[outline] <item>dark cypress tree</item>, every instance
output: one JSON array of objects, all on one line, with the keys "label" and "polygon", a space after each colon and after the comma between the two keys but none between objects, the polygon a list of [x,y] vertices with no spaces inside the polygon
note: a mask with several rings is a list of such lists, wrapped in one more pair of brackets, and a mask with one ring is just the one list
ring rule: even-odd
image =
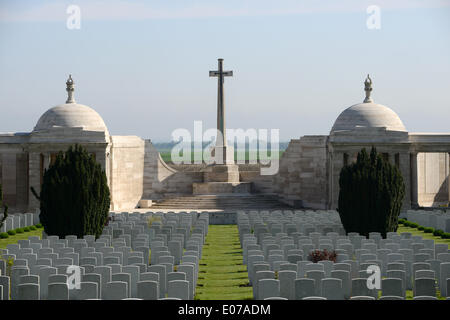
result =
[{"label": "dark cypress tree", "polygon": [[0,228],[2,227],[4,223],[8,216],[8,207],[5,203],[3,206],[3,197],[2,186],[0,183],[0,208],[4,207],[2,208],[4,209],[3,213],[3,216],[1,220],[0,221]]},{"label": "dark cypress tree", "polygon": [[47,235],[57,235],[62,238],[68,235],[75,235],[79,237],[90,235],[100,236],[107,220],[110,206],[110,193],[105,172],[90,154],[78,144],[70,148],[64,153],[59,151],[54,164],[45,171],[40,195],[38,196],[32,187],[32,191],[40,201],[40,220]]},{"label": "dark cypress tree", "polygon": [[345,230],[347,232],[356,232],[366,236],[371,232],[380,232],[384,238],[388,232],[396,231],[398,227],[398,218],[402,205],[403,198],[405,193],[405,187],[400,170],[377,154],[376,150],[373,146],[369,156],[364,148],[358,153],[357,162],[343,167],[340,174],[339,184],[340,186],[338,211]]}]

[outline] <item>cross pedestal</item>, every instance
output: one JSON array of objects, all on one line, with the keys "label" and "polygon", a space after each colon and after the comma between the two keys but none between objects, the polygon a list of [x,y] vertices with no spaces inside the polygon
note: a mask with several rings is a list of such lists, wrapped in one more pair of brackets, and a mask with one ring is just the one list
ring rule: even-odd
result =
[{"label": "cross pedestal", "polygon": [[239,167],[235,164],[234,159],[234,148],[230,146],[215,146],[212,152],[212,156],[215,158],[216,162],[211,166],[207,168],[204,172],[204,182],[239,182]]},{"label": "cross pedestal", "polygon": [[226,146],[228,145],[224,146],[215,146],[212,151],[211,155],[215,158],[217,166],[218,165],[226,165],[235,164],[234,157],[234,148],[231,146]]},{"label": "cross pedestal", "polygon": [[238,165],[234,164],[230,165],[213,165],[205,169],[204,174],[204,182],[235,182],[233,183],[239,182],[239,169]]}]

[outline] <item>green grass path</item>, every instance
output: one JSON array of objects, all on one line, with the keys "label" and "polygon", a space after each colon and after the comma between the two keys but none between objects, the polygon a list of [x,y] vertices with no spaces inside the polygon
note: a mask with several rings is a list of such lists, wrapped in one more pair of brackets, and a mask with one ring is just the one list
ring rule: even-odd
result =
[{"label": "green grass path", "polygon": [[236,225],[210,225],[205,245],[203,246],[202,257],[199,263],[199,276],[197,284],[195,300],[247,300],[253,298],[252,287],[249,286],[248,277],[246,266],[242,264],[242,251],[239,240],[238,230]]}]

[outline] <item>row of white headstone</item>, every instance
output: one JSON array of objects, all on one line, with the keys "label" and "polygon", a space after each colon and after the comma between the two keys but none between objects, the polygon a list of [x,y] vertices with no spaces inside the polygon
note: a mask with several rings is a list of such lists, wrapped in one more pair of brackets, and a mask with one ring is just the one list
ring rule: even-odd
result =
[{"label": "row of white headstone", "polygon": [[[209,221],[208,215],[198,213],[165,215],[152,222],[150,228],[148,219],[158,217],[150,214],[130,213],[112,214],[112,220],[98,239],[92,236],[86,236],[78,240],[76,236],[66,236],[64,240],[52,235],[45,238],[33,237],[8,246],[0,252],[3,258],[0,262],[0,299],[27,300],[62,300],[103,299],[111,300],[126,299],[194,299],[199,263]],[[10,269],[5,262],[9,258],[14,259],[14,265]],[[79,267],[80,279],[76,279],[76,272],[74,266]]]},{"label": "row of white headstone", "polygon": [[[344,235],[334,232],[321,233],[317,232],[305,234],[288,228],[291,215],[280,215],[279,211],[265,216],[253,211],[248,213],[240,212],[238,216],[238,224],[243,252],[243,263],[247,265],[249,281],[253,286],[254,299],[276,298],[281,299],[299,299],[317,297],[328,299],[358,299],[362,296],[377,299],[380,291],[384,299],[405,299],[406,290],[413,290],[414,296],[420,299],[426,296],[436,300],[436,289],[440,288],[441,296],[450,296],[450,253],[447,244],[435,244],[433,240],[426,239],[406,233],[388,233],[387,239],[383,239],[379,233],[371,233],[368,239],[355,233]],[[323,261],[312,263],[309,259],[309,252],[317,249],[335,250],[337,254],[337,262]],[[381,269],[380,289],[368,289],[367,279],[370,275],[367,271],[368,267],[376,265]],[[277,221],[283,225],[282,232],[272,234],[270,225]],[[261,228],[257,236],[253,228]]]},{"label": "row of white headstone", "polygon": [[[3,225],[0,229],[0,233],[5,232],[19,228],[22,228],[32,226],[38,224],[40,220],[39,219],[39,215],[36,213],[18,213],[14,214],[8,214],[8,216],[5,220]],[[3,214],[0,214],[0,221],[3,217]]]},{"label": "row of white headstone", "polygon": [[401,217],[406,218],[409,222],[414,222],[424,227],[430,227],[441,230],[445,232],[450,233],[450,211],[436,210],[431,211],[419,210],[407,210],[406,213],[401,214]]}]

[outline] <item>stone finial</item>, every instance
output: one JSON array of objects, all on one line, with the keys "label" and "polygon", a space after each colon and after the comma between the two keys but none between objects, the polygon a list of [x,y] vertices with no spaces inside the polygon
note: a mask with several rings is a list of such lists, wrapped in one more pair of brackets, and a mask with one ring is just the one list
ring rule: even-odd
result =
[{"label": "stone finial", "polygon": [[366,96],[364,100],[364,103],[369,103],[373,102],[372,98],[370,97],[372,89],[372,81],[369,75],[370,74],[368,74],[366,79],[364,83],[365,85],[365,90]]},{"label": "stone finial", "polygon": [[67,103],[76,103],[74,97],[73,98],[74,86],[74,82],[70,74],[69,77],[67,81],[66,82],[66,90],[68,93],[68,98],[66,102]]}]

